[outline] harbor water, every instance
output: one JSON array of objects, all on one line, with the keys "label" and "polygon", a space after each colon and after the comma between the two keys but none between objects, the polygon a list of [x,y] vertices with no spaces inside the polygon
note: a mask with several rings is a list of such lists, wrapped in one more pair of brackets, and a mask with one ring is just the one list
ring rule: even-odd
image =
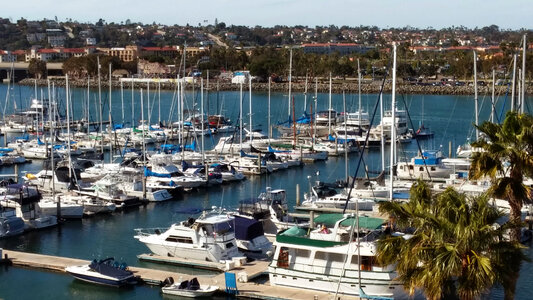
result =
[{"label": "harbor water", "polygon": [[[134,266],[174,269],[178,267],[139,262],[137,255],[150,252],[146,246],[133,238],[135,228],[158,227],[167,227],[174,222],[186,219],[189,215],[180,212],[217,206],[230,209],[237,208],[240,200],[257,196],[268,187],[286,189],[290,208],[296,204],[296,185],[300,185],[301,197],[316,180],[329,181],[345,178],[345,160],[342,156],[261,176],[253,176],[241,183],[222,185],[184,194],[179,199],[160,203],[152,203],[140,208],[112,214],[70,221],[56,228],[32,232],[0,241],[0,248],[91,260],[110,256]],[[31,299],[39,295],[39,299],[158,299],[162,297],[158,288],[145,286],[124,290],[104,288],[76,281],[67,275],[16,268],[0,269],[0,299]],[[451,153],[455,153],[456,148],[474,136],[474,96],[418,95],[397,95],[398,109],[408,108],[415,130],[422,123],[435,132],[435,138],[422,142],[421,149],[441,149],[448,156],[450,141],[452,146]],[[145,89],[143,95],[146,119],[150,117],[151,123],[176,121],[177,115],[174,92],[151,89],[149,96]],[[133,91],[125,88],[123,92],[114,89],[111,96],[113,123],[137,123],[140,119],[140,90]],[[223,114],[235,123],[239,119],[240,92],[217,92],[212,90],[204,93],[204,105],[206,114]],[[99,113],[97,90],[91,90],[88,97],[85,89],[72,89],[72,111],[75,119],[85,117],[89,98],[91,121],[96,121]],[[255,91],[252,95],[252,127],[268,133],[268,93]],[[30,99],[36,95],[33,87],[13,86],[2,108],[4,114],[12,113],[15,109],[28,107]],[[271,93],[271,125],[287,120],[290,106],[287,94]],[[533,285],[533,264],[527,261],[522,267],[517,290],[517,299],[528,299],[528,287]],[[367,170],[380,171],[382,166],[379,149],[371,149],[364,153]],[[305,96],[300,93],[295,95],[294,108],[297,118],[314,100],[314,95]],[[414,141],[398,148],[398,160],[415,156],[418,148]],[[188,90],[185,101],[185,109],[199,109],[201,100],[199,90],[194,95]],[[378,95],[362,95],[362,108],[372,116]],[[347,111],[354,112],[358,110],[358,94],[348,90],[345,96]],[[480,96],[480,121],[488,119],[491,107],[489,96]],[[496,105],[496,116],[505,116],[510,100],[501,94]],[[20,165],[21,175],[38,172],[41,168],[42,162]],[[249,94],[245,92],[243,96],[243,122],[249,127]],[[329,100],[327,94],[320,93],[313,111],[327,109]],[[331,103],[334,109],[343,112],[343,94],[333,94]],[[354,175],[359,153],[349,154],[348,163],[348,174]],[[107,121],[109,94],[103,90],[102,97],[102,114]],[[221,136],[205,136],[205,148],[210,150]],[[56,95],[61,107],[65,108],[65,90],[57,88]],[[503,299],[503,291],[496,287],[491,294],[492,299]],[[48,92],[45,88],[37,87],[38,98],[48,98]],[[192,276],[200,274],[198,269],[179,268],[180,272],[186,272]],[[0,167],[0,173],[11,175],[14,171],[14,167]],[[390,109],[391,95],[384,95],[385,109]],[[7,95],[7,85],[0,85],[0,95]],[[525,252],[533,260],[533,252],[529,247]],[[373,123],[379,123],[379,110]],[[13,139],[9,134],[1,139]],[[357,175],[363,175],[363,167]]]}]

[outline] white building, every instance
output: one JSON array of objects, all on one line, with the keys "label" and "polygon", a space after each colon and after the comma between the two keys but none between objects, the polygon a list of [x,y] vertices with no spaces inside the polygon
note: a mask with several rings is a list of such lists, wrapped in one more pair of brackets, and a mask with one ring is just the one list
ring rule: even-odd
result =
[{"label": "white building", "polygon": [[10,51],[8,51],[0,50],[0,62],[16,62],[17,60],[17,56],[15,55]]}]

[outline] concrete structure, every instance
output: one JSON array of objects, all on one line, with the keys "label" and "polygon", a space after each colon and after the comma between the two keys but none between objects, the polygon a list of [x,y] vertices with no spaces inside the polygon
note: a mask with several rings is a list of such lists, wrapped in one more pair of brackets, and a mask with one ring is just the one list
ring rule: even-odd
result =
[{"label": "concrete structure", "polygon": [[[284,299],[303,300],[314,299],[318,300],[326,299],[330,299],[334,294],[318,291],[278,286],[271,286],[267,283],[260,283],[248,281],[265,273],[269,262],[265,261],[257,260],[246,264],[239,267],[234,271],[238,280],[237,287],[239,291],[238,297],[250,299]],[[3,249],[3,254],[9,258],[13,266],[60,272],[64,272],[67,266],[88,264],[91,262],[87,260],[23,252],[8,250]],[[129,266],[128,268],[137,276],[139,276],[146,284],[161,285],[167,277],[173,277],[175,281],[181,278],[188,279],[196,276],[201,284],[212,285],[217,285],[224,291],[224,273],[215,276],[209,275],[193,275],[177,272],[135,267]],[[342,295],[338,295],[338,300],[353,299],[359,299],[358,297]]]}]

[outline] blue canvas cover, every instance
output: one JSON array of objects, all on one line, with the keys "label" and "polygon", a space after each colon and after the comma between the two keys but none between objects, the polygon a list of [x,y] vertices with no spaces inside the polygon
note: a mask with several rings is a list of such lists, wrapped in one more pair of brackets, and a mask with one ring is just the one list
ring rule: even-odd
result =
[{"label": "blue canvas cover", "polygon": [[264,235],[264,232],[262,224],[255,220],[236,215],[235,218],[235,235],[237,239],[244,240],[252,240],[259,236]]}]

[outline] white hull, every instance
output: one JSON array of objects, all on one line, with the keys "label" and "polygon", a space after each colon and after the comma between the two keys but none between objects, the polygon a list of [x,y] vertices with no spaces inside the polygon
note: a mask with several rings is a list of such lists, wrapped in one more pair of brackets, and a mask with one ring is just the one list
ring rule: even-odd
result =
[{"label": "white hull", "polygon": [[202,287],[201,286],[199,290],[194,290],[178,289],[178,285],[173,285],[171,286],[162,288],[162,293],[165,294],[178,296],[192,298],[209,297],[213,295],[219,288],[218,286],[212,286]]},{"label": "white hull", "polygon": [[[334,293],[339,286],[339,294],[359,296],[358,279],[355,277],[351,278],[343,277],[342,282],[338,285],[339,277],[324,274],[303,272],[269,267],[269,277],[271,286],[284,286],[310,289]],[[361,272],[361,285],[364,286],[363,290],[366,295],[385,297],[392,297],[395,299],[408,298],[402,288],[401,284],[393,284],[389,285],[385,280],[390,280],[390,278],[384,278],[382,284],[375,284],[380,280],[365,278],[368,272]],[[274,268],[276,274],[273,274]]]},{"label": "white hull", "polygon": [[[78,218],[78,219],[83,217],[84,209],[83,205],[73,204],[61,204],[61,208],[60,212],[62,218]],[[40,209],[43,214],[48,215],[57,216],[57,204],[54,202],[47,202],[43,203],[42,200],[39,204]]]}]

